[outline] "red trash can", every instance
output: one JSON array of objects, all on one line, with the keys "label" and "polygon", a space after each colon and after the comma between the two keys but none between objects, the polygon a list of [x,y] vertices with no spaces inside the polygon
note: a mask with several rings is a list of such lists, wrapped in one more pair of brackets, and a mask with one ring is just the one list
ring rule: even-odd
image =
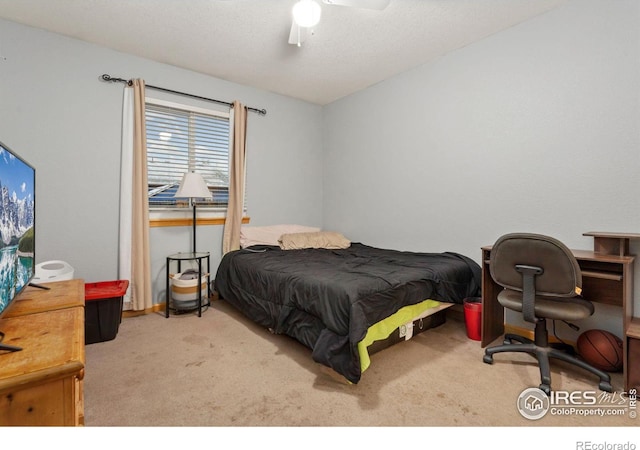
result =
[{"label": "red trash can", "polygon": [[481,328],[482,302],[481,297],[471,297],[463,299],[465,323],[468,337],[473,340],[480,341],[481,339]]}]

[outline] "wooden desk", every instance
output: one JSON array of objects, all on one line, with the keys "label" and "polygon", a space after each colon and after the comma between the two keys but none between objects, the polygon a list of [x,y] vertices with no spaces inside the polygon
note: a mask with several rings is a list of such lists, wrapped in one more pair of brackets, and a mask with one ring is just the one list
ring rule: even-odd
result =
[{"label": "wooden desk", "polygon": [[[623,313],[623,329],[625,336],[623,343],[624,360],[623,367],[626,391],[630,385],[629,375],[633,378],[640,370],[637,366],[640,362],[635,358],[630,368],[628,341],[635,332],[640,340],[640,323],[638,318],[634,318],[633,311],[633,271],[634,257],[630,255],[606,254],[594,251],[578,250],[572,250],[581,268],[583,280],[583,286],[582,297],[593,302],[621,306]],[[503,289],[492,278],[489,271],[491,246],[482,247],[482,331],[481,346],[485,347],[504,334],[504,309],[497,300],[497,295]],[[632,343],[632,348],[637,343]]]},{"label": "wooden desk", "polygon": [[85,361],[84,330],[84,307],[79,305],[84,305],[84,284],[81,279],[71,282],[60,282],[50,283],[51,291],[32,288],[22,293],[25,297],[16,300],[0,323],[0,328],[6,335],[5,340],[7,344],[19,346],[22,350],[10,353],[0,352],[0,426],[12,425],[21,426],[84,425],[83,380]]}]

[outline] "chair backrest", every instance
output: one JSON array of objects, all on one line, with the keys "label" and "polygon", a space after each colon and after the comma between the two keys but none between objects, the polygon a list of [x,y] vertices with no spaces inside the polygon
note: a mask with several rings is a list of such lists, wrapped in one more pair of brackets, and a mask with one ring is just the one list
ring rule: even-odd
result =
[{"label": "chair backrest", "polygon": [[515,269],[515,265],[525,265],[543,268],[543,273],[535,277],[535,294],[539,296],[568,297],[573,297],[579,294],[582,286],[582,277],[579,265],[573,253],[561,242],[554,238],[544,235],[529,233],[511,233],[500,237],[492,247],[490,257],[490,273],[495,282],[507,289],[523,292],[523,275]]}]

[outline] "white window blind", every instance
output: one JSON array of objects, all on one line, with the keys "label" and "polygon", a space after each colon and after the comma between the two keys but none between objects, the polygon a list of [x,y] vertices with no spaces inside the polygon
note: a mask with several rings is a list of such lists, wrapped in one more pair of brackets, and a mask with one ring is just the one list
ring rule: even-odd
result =
[{"label": "white window blind", "polygon": [[213,200],[199,200],[197,205],[217,209],[226,208],[228,200],[230,123],[228,114],[196,108],[169,106],[166,102],[146,101],[146,124],[149,203],[150,208],[180,208],[188,206],[188,199],[175,198],[174,195],[185,172],[196,171],[202,175],[213,195]]}]

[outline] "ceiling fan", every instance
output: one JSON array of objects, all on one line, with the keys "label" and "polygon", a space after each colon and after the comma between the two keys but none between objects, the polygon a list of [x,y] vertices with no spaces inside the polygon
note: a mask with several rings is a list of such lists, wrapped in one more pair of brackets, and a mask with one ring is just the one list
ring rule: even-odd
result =
[{"label": "ceiling fan", "polygon": [[[303,43],[312,32],[314,26],[318,25],[321,14],[321,9],[319,4],[314,0],[299,0],[294,6],[292,12],[293,19],[289,36],[288,43],[299,46]],[[322,0],[323,4],[368,9],[381,10],[385,9],[389,4],[391,0]]]}]

